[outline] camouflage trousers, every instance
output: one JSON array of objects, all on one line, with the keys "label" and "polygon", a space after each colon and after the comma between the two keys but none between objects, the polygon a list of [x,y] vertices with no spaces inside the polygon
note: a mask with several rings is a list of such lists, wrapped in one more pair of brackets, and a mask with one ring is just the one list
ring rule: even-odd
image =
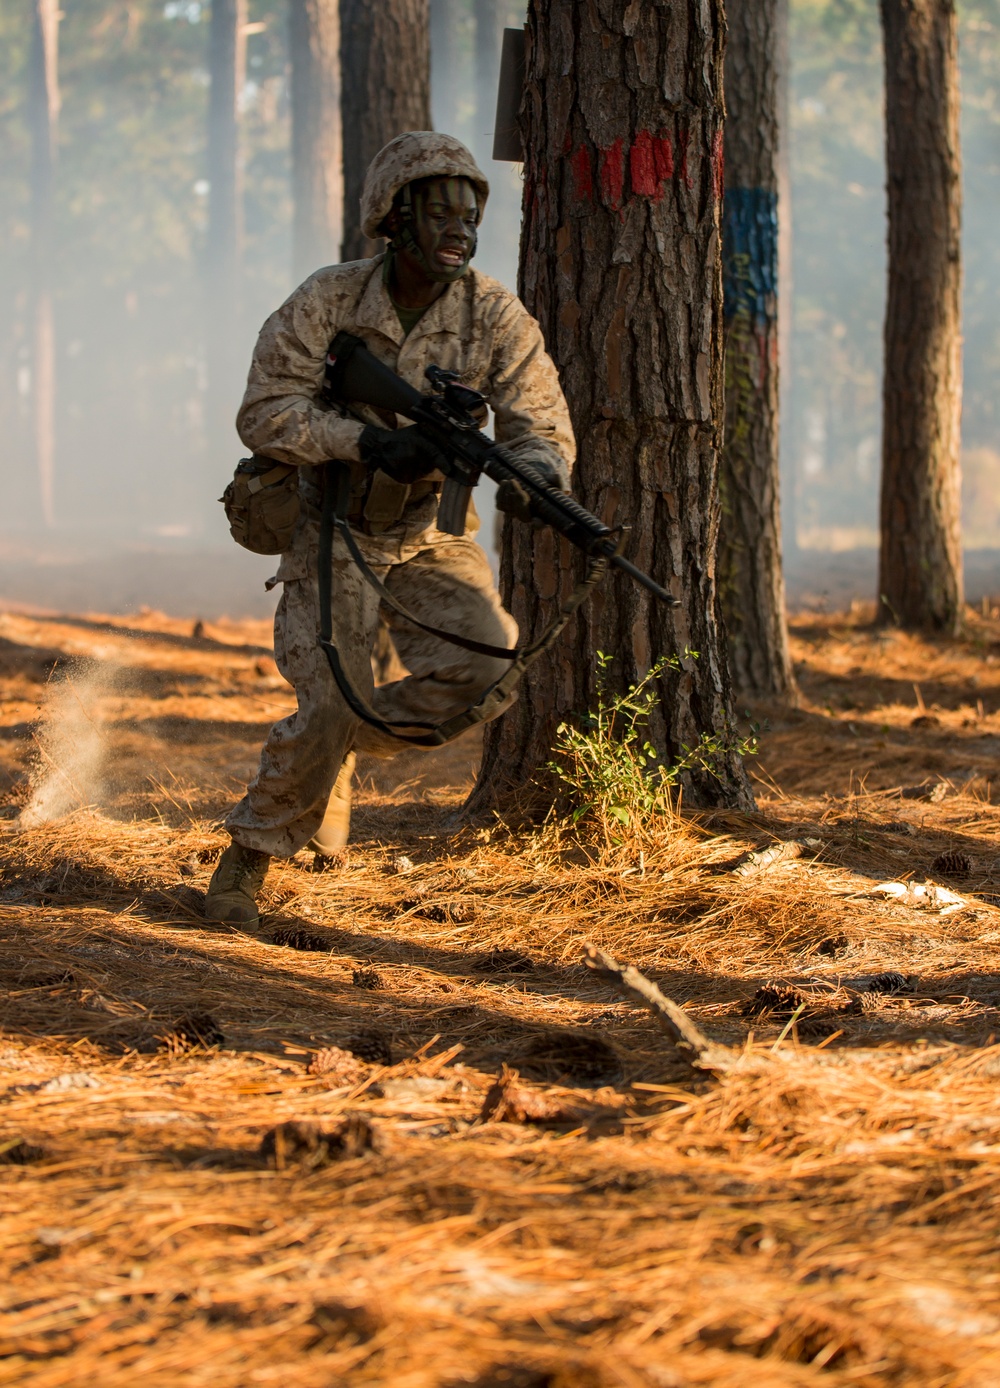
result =
[{"label": "camouflage trousers", "polygon": [[[343,759],[353,750],[388,758],[407,746],[357,719],[343,700],[318,640],[317,528],[312,524],[297,538],[294,554],[284,556],[278,577],[285,587],[275,617],[275,656],[279,669],[296,691],[297,710],[271,728],[255,778],[225,824],[239,845],[287,858],[309,843],[321,825]],[[332,582],[333,640],[351,684],[387,722],[441,722],[470,706],[509,667],[507,662],[462,650],[427,634],[381,607],[379,597],[350,558],[340,537],[335,535]],[[452,537],[433,528],[398,526],[385,536],[354,535],[365,559],[392,594],[422,621],[487,644],[508,647],[517,639],[516,623],[502,608],[487,558],[471,537]],[[375,689],[371,660],[380,620],[386,621],[407,676]]]}]

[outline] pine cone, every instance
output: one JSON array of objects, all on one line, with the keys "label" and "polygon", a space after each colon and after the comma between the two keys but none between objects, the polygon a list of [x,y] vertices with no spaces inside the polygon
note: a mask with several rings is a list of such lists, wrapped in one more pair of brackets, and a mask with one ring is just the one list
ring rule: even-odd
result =
[{"label": "pine cone", "polygon": [[860,1006],[863,1013],[877,1012],[887,1003],[887,995],[880,991],[867,990],[860,996]]},{"label": "pine cone", "polygon": [[305,952],[330,952],[331,946],[328,940],[314,933],[299,927],[290,926],[279,928],[273,931],[270,937],[270,942],[275,945]]},{"label": "pine cone", "polygon": [[451,923],[466,924],[471,922],[476,918],[477,910],[475,903],[461,900],[423,906],[420,913],[425,919],[438,923]]},{"label": "pine cone", "polygon": [[771,1014],[777,1019],[789,1019],[806,1001],[805,997],[793,987],[776,983],[767,983],[758,989],[752,999],[747,1000],[740,1010],[745,1019]]},{"label": "pine cone", "polygon": [[950,850],[942,853],[935,858],[932,864],[933,870],[942,875],[956,877],[964,877],[970,874],[972,867],[971,859],[963,852],[956,850]]},{"label": "pine cone", "polygon": [[486,1094],[479,1116],[479,1122],[534,1123],[542,1124],[579,1123],[584,1112],[579,1106],[567,1104],[564,1100],[538,1093],[520,1085],[518,1073],[504,1064],[499,1077]]},{"label": "pine cone", "polygon": [[837,934],[824,938],[817,946],[817,953],[826,956],[833,957],[847,948],[850,942],[846,934]]},{"label": "pine cone", "polygon": [[839,1019],[834,1015],[814,1015],[801,1017],[796,1023],[796,1031],[800,1040],[822,1040],[842,1029]]},{"label": "pine cone", "polygon": [[535,966],[530,957],[516,950],[496,948],[476,957],[473,963],[473,970],[478,973],[495,974],[521,974],[533,972]]},{"label": "pine cone", "polygon": [[359,1059],[373,1064],[392,1065],[392,1058],[390,1038],[385,1032],[373,1029],[356,1033],[346,1038],[343,1044],[345,1049]]},{"label": "pine cone", "polygon": [[906,976],[897,971],[887,971],[872,976],[864,986],[864,992],[890,995],[909,991],[909,982]]},{"label": "pine cone", "polygon": [[311,1075],[324,1077],[333,1088],[359,1083],[367,1077],[368,1072],[366,1066],[349,1051],[336,1046],[331,1046],[322,1049],[315,1054],[306,1071]]},{"label": "pine cone", "polygon": [[353,969],[352,979],[354,986],[367,990],[381,990],[384,986],[384,980],[377,970],[373,967]]},{"label": "pine cone", "polygon": [[361,1115],[351,1114],[333,1129],[325,1131],[314,1123],[293,1121],[283,1123],[268,1131],[261,1140],[259,1152],[278,1171],[292,1165],[302,1166],[309,1170],[316,1170],[337,1160],[353,1158],[378,1149],[377,1134],[369,1121]]}]

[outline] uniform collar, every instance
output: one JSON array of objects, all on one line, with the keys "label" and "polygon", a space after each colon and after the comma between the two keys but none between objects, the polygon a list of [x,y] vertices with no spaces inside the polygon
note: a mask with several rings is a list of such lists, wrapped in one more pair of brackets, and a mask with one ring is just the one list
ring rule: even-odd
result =
[{"label": "uniform collar", "polygon": [[382,280],[384,253],[373,258],[371,272],[358,306],[356,320],[358,327],[371,329],[400,346],[404,340],[402,327]]},{"label": "uniform collar", "polygon": [[[356,320],[359,327],[372,329],[401,347],[404,343],[403,329],[382,278],[384,254],[379,254],[373,259],[372,270],[358,306]],[[443,294],[432,303],[405,340],[407,346],[415,339],[427,332],[455,331],[459,328],[460,306],[462,295],[460,287],[472,273],[471,268],[461,279],[447,286]]]}]

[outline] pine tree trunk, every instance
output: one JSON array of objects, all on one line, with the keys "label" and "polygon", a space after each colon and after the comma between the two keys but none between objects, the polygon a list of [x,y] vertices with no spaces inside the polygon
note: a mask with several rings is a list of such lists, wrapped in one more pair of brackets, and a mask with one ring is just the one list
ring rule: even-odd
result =
[{"label": "pine tree trunk", "polygon": [[293,234],[293,270],[299,280],[325,265],[336,262],[343,231],[343,176],[341,127],[340,21],[338,0],[291,0],[290,21],[292,140]]},{"label": "pine tree trunk", "polygon": [[[526,164],[519,292],[541,323],[570,405],[579,451],[574,490],[585,505],[611,525],[632,526],[625,553],[681,600],[670,610],[615,571],[551,652],[531,669],[514,707],[487,731],[484,760],[471,808],[486,808],[525,784],[547,758],[558,722],[593,706],[597,651],[613,654],[612,676],[619,689],[635,681],[661,656],[678,656],[681,668],[663,677],[649,740],[671,762],[706,735],[725,734],[732,721],[730,678],[717,609],[715,558],[719,522],[718,455],[724,409],[721,262],[723,12],[719,0],[606,0],[598,8],[561,0],[533,0],[529,8],[526,89],[521,112]],[[500,569],[503,593],[524,638],[541,631],[581,571],[580,559],[552,534],[507,521]],[[699,767],[685,779],[686,803],[752,807],[750,786],[740,759],[731,750],[718,756],[714,775]]]},{"label": "pine tree trunk", "polygon": [[373,255],[377,245],[363,236],[360,226],[359,205],[365,172],[372,158],[390,139],[406,131],[430,129],[430,36],[428,0],[389,0],[374,6],[367,0],[340,0],[342,67],[342,118],[347,137],[344,142],[344,232],[341,255],[344,262]]},{"label": "pine tree trunk", "polygon": [[210,82],[208,142],[209,212],[206,265],[208,420],[209,445],[214,455],[237,443],[233,423],[244,366],[242,359],[240,328],[240,284],[243,234],[242,189],[238,103],[245,79],[246,31],[246,0],[213,0],[209,36],[209,62]]},{"label": "pine tree trunk", "polygon": [[885,48],[889,267],[885,335],[879,596],[881,620],[910,628],[954,634],[960,626],[963,598],[960,523],[961,298],[961,184],[956,14],[953,0],[881,0]]},{"label": "pine tree trunk", "polygon": [[59,103],[58,74],[59,0],[36,0],[34,8],[28,103],[32,141],[31,222],[32,278],[31,295],[33,440],[43,523],[50,528],[54,522],[55,397],[55,339],[53,302],[54,226],[54,184]]},{"label": "pine tree trunk", "polygon": [[782,0],[727,0],[726,94],[724,232],[723,236],[726,426],[720,465],[721,522],[718,564],[718,579],[734,685],[743,695],[784,700],[794,698],[795,688],[788,647],[781,548],[779,445],[778,216],[782,26]]},{"label": "pine tree trunk", "polygon": [[797,479],[793,448],[785,446],[786,431],[790,429],[792,383],[793,301],[794,294],[793,255],[794,242],[790,147],[792,127],[791,112],[790,0],[778,0],[779,10],[779,129],[784,133],[778,144],[778,297],[779,383],[784,382],[780,420],[782,555],[784,566],[794,563],[799,553]]}]

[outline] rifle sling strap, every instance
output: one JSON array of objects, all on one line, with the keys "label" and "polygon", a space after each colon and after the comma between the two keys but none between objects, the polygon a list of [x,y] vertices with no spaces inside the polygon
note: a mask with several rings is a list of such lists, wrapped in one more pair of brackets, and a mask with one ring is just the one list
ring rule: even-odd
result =
[{"label": "rifle sling strap", "polygon": [[[607,571],[606,558],[591,558],[584,579],[578,583],[548,628],[530,645],[508,649],[481,643],[426,624],[414,616],[389,591],[366,562],[350,530],[347,514],[350,503],[350,467],[332,462],[327,464],[319,538],[318,573],[320,620],[319,644],[325,653],[341,695],[354,715],[370,726],[402,743],[424,747],[442,746],[469,728],[493,718],[531,664],[552,646],[572,616]],[[440,724],[418,722],[402,724],[384,721],[350,682],[332,638],[332,612],[333,536],[335,527],[340,533],[353,560],[382,602],[408,622],[435,637],[472,652],[511,661],[509,669],[484,692],[478,702]]]}]

